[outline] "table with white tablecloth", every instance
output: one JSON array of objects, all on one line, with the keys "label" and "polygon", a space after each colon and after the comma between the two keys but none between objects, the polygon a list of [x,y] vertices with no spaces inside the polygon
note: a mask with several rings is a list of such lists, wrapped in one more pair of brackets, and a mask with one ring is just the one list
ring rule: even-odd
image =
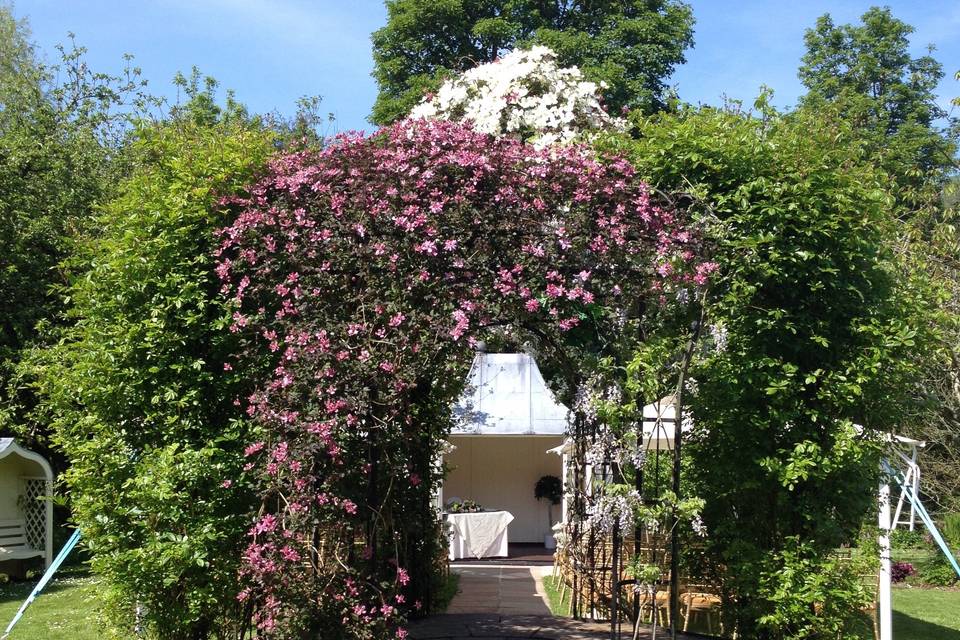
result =
[{"label": "table with white tablecloth", "polygon": [[483,511],[470,513],[449,513],[445,516],[451,530],[449,553],[450,560],[465,558],[504,557],[508,556],[508,526],[515,516],[505,511]]}]

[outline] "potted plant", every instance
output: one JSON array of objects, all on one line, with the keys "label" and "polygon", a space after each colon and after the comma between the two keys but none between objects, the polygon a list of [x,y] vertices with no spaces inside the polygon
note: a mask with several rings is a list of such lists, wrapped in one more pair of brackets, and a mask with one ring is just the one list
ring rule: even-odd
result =
[{"label": "potted plant", "polygon": [[[545,475],[538,480],[535,486],[535,496],[537,500],[547,499],[548,513],[548,529],[552,530],[553,525],[552,510],[552,506],[560,504],[563,497],[563,488],[561,478],[551,475]],[[551,531],[545,537],[544,544],[547,549],[554,549],[556,546],[556,541]]]},{"label": "potted plant", "polygon": [[468,499],[463,500],[455,499],[447,503],[446,510],[449,513],[475,513],[483,511],[483,508],[475,501]]}]

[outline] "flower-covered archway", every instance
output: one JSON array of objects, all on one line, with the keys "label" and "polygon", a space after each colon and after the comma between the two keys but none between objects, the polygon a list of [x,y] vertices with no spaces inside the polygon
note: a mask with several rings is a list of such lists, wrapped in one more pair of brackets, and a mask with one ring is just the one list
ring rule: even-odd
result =
[{"label": "flower-covered archway", "polygon": [[441,533],[430,496],[443,476],[436,457],[451,425],[450,402],[460,393],[474,343],[495,328],[506,328],[535,340],[542,357],[553,362],[573,388],[595,362],[623,339],[642,340],[645,328],[677,298],[678,290],[702,284],[712,265],[697,262],[697,239],[678,212],[658,202],[626,161],[577,146],[539,150],[520,141],[486,135],[461,124],[410,119],[368,137],[344,136],[323,151],[306,151],[278,157],[247,197],[231,201],[236,221],[223,231],[218,270],[225,291],[238,305],[231,329],[245,336],[250,352],[273,354],[273,374],[248,401],[248,412],[262,430],[263,439],[248,448],[249,470],[261,485],[264,500],[243,559],[246,589],[241,593],[264,636],[290,638],[323,631],[325,637],[378,638],[406,635],[398,626],[406,612],[428,607]]}]

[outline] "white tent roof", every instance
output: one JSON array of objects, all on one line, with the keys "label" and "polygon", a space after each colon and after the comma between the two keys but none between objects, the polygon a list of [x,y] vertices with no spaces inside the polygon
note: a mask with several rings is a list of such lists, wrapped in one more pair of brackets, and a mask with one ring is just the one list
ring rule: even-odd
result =
[{"label": "white tent roof", "polygon": [[452,431],[452,435],[563,435],[567,430],[569,410],[557,400],[546,384],[533,357],[525,353],[506,353],[490,354],[481,352],[476,354],[468,376],[466,389],[452,410],[459,421]]}]

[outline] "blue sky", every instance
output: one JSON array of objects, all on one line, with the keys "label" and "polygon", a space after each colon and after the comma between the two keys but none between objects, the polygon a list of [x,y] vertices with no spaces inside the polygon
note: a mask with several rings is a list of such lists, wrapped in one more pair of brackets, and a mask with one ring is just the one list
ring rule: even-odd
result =
[{"label": "blue sky", "polygon": [[[116,72],[123,68],[122,54],[132,53],[154,92],[172,97],[170,81],[178,69],[187,72],[194,65],[216,78],[254,111],[291,113],[298,96],[322,95],[324,111],[336,114],[338,130],[370,128],[365,121],[377,91],[370,74],[372,62],[369,34],[386,21],[382,0],[21,0],[12,5],[16,16],[29,18],[34,40],[51,60],[56,42],[63,42],[71,30],[88,50],[93,69]],[[685,101],[719,104],[723,95],[751,102],[762,83],[774,88],[778,105],[792,105],[803,90],[795,73],[803,52],[802,32],[828,11],[838,23],[855,21],[870,5],[882,3],[863,1],[700,0],[691,2],[697,21],[694,47],[670,81]],[[887,2],[896,16],[917,28],[912,41],[916,55],[932,43],[947,75],[938,92],[945,107],[952,96],[960,95],[960,82],[953,81],[953,73],[960,68],[960,3],[955,0],[904,0]]]}]

